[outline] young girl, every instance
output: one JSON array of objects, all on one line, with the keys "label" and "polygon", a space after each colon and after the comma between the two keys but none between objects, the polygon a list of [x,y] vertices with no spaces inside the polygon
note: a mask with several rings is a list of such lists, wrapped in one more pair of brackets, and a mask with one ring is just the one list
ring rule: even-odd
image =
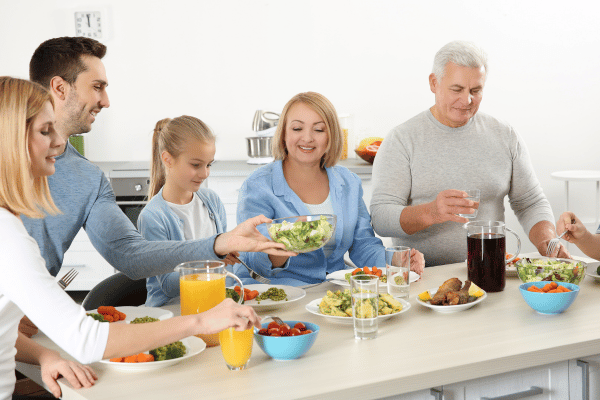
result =
[{"label": "young girl", "polygon": [[[198,119],[190,116],[181,116],[173,119],[163,119],[156,124],[153,135],[151,177],[149,191],[149,202],[140,214],[137,223],[140,233],[148,240],[192,240],[212,236],[226,231],[226,213],[222,202],[214,191],[199,186],[208,178],[215,153],[215,137],[208,126]],[[160,306],[179,296],[179,274],[175,272],[147,278],[147,297],[146,306]],[[233,256],[239,255],[235,251],[224,260],[228,264],[234,264]]]},{"label": "young girl", "polygon": [[[0,359],[0,400],[10,399],[14,390],[15,378],[15,360],[41,364],[42,378],[56,398],[61,395],[60,388],[55,380],[61,374],[75,387],[90,387],[97,378],[91,369],[63,359],[56,352],[46,349],[18,332],[18,324],[24,313],[52,340],[83,364],[110,358],[135,354],[170,343],[192,335],[217,333],[230,327],[242,330],[255,326],[260,327],[260,319],[250,307],[237,305],[230,298],[205,313],[172,318],[162,321],[144,324],[108,324],[94,320],[59,287],[47,270],[38,245],[27,233],[19,215],[36,218],[59,213],[51,198],[46,177],[54,173],[55,158],[64,142],[54,129],[54,114],[52,97],[43,87],[28,81],[7,77],[0,77]],[[57,310],[60,310],[60,323],[57,323]]]}]

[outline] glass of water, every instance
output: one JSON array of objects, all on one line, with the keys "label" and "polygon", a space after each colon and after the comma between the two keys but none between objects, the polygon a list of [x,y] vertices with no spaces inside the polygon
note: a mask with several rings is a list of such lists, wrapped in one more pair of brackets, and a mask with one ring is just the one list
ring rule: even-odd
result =
[{"label": "glass of water", "polygon": [[[473,201],[477,203],[477,207],[479,206],[480,198],[480,190],[476,189],[471,189],[473,190],[464,190],[467,194],[468,195],[465,199]],[[460,216],[465,218],[472,219],[476,218],[478,210],[478,208],[474,208],[474,212],[471,214],[457,214]]]},{"label": "glass of water", "polygon": [[386,266],[387,290],[390,295],[397,298],[402,298],[408,301],[409,291],[410,257],[411,249],[402,245],[385,248]]},{"label": "glass of water", "polygon": [[371,275],[355,275],[350,278],[352,301],[352,310],[354,326],[354,334],[356,339],[376,339],[378,331],[378,305],[379,295],[378,291],[379,277]]}]

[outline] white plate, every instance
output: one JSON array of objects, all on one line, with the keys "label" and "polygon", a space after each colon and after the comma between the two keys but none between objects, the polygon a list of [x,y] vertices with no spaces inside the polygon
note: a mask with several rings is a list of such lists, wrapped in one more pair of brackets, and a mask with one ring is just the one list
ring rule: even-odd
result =
[{"label": "white plate", "polygon": [[194,336],[189,337],[181,340],[186,348],[186,354],[182,357],[174,359],[168,360],[150,362],[138,363],[112,362],[107,360],[98,361],[112,368],[124,371],[145,371],[158,369],[173,365],[198,354],[206,348],[206,343],[201,339]]},{"label": "white plate", "polygon": [[587,263],[587,270],[586,275],[587,275],[597,280],[600,280],[600,275],[597,274],[597,270],[600,265],[600,262],[589,262],[591,263]]},{"label": "white plate", "polygon": [[[164,309],[158,308],[141,306],[137,307],[133,306],[121,306],[116,308],[117,310],[126,314],[125,322],[129,323],[136,318],[141,318],[147,316],[161,320],[165,320],[174,316],[173,312]],[[86,311],[86,313],[97,313],[97,308],[96,310]]]},{"label": "white plate", "polygon": [[306,293],[304,289],[298,287],[282,285],[254,284],[249,285],[244,285],[244,288],[251,290],[257,290],[261,294],[270,288],[273,287],[284,290],[287,295],[287,300],[278,301],[274,301],[270,299],[264,300],[260,300],[260,303],[255,299],[247,301],[243,304],[249,305],[257,309],[262,309],[283,307],[289,304],[299,300],[305,297]]},{"label": "white plate", "polygon": [[[318,315],[327,319],[331,321],[346,324],[353,324],[353,317],[344,317],[327,315],[320,312],[319,305],[323,299],[319,298],[314,300],[310,302],[306,305],[306,310],[313,314]],[[394,317],[406,312],[410,309],[411,305],[408,301],[401,299],[395,298],[402,303],[403,309],[399,312],[391,314],[385,315],[379,315],[378,318],[380,321],[385,320],[389,318]]]},{"label": "white plate", "polygon": [[[350,273],[355,269],[344,269],[329,274],[325,277],[333,283],[341,286],[350,287],[350,284],[345,279],[345,274]],[[416,281],[420,279],[420,275],[419,275],[413,271],[409,271],[409,282],[411,283]],[[387,291],[387,283],[381,283],[380,281],[379,289],[384,292]],[[382,272],[385,273],[385,271]]]},{"label": "white plate", "polygon": [[[430,308],[440,313],[452,313],[466,310],[483,301],[487,296],[487,294],[484,290],[484,294],[476,300],[470,303],[455,305],[433,305],[427,302],[422,301],[418,297],[416,298],[417,302],[423,306]],[[433,297],[439,288],[429,289],[430,296]]]}]

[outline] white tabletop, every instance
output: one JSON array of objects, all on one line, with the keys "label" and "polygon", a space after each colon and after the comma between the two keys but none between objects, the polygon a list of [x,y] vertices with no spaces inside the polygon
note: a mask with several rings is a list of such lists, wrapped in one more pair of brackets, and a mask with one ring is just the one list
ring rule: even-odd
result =
[{"label": "white tabletop", "polygon": [[600,181],[600,171],[588,170],[571,170],[569,171],[559,171],[551,173],[551,177],[558,180],[581,181]]},{"label": "white tabletop", "polygon": [[[282,318],[314,322],[321,328],[316,342],[306,355],[297,360],[284,362],[271,360],[255,343],[248,370],[233,372],[226,368],[219,348],[209,348],[198,355],[171,367],[149,372],[120,372],[98,362],[92,365],[100,377],[95,386],[89,389],[74,390],[61,378],[60,383],[65,399],[203,399],[270,398],[277,389],[285,399],[307,398],[316,399],[379,398],[546,364],[600,353],[600,283],[587,276],[581,284],[581,292],[571,307],[563,314],[552,316],[538,314],[527,306],[517,289],[521,281],[516,277],[508,277],[505,291],[489,294],[486,300],[468,310],[452,314],[441,314],[418,304],[415,298],[420,292],[437,287],[452,276],[464,281],[467,276],[465,263],[426,268],[423,279],[410,285],[411,310],[380,323],[379,337],[371,341],[355,341],[351,325],[340,325],[304,310],[307,303],[324,295],[327,291],[341,288],[329,282],[309,289],[306,297],[272,313]],[[57,347],[41,334],[36,340],[50,347]],[[171,311],[178,312],[178,307],[171,307]]]}]

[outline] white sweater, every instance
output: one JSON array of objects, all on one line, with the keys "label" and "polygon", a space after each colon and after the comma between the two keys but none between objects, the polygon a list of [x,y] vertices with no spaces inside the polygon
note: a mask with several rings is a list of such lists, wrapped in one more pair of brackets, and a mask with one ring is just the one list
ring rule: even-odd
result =
[{"label": "white sweater", "polygon": [[[554,222],[552,210],[535,175],[525,144],[510,125],[481,112],[477,113],[465,126],[454,128],[443,125],[427,110],[395,128],[384,139],[375,159],[373,170],[374,189],[370,207],[372,221],[375,232],[384,237],[393,237],[394,244],[413,247],[423,252],[427,266],[463,262],[467,258],[466,231],[461,223],[451,222],[437,224],[409,236],[402,230],[399,220],[404,207],[432,202],[441,191],[449,189],[481,189],[481,199],[476,220],[504,221],[504,198],[508,196],[510,204],[526,234],[537,222],[544,221]],[[508,253],[515,250],[508,248]]]},{"label": "white sweater", "polygon": [[46,268],[38,246],[35,240],[29,236],[20,219],[0,206],[0,400],[10,399],[14,390],[15,378],[15,345],[18,334],[18,323],[25,313],[47,336],[81,363],[88,363],[101,360],[107,343],[109,328],[108,323],[101,323],[86,316],[85,310],[74,302],[57,284]]}]

